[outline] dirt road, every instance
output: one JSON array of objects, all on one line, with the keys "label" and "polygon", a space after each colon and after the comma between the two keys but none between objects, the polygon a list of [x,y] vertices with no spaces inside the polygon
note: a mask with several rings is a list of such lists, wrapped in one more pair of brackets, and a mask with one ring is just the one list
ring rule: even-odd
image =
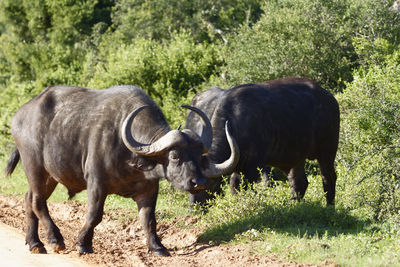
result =
[{"label": "dirt road", "polygon": [[[175,226],[184,224],[191,225],[195,217],[179,218],[172,222],[162,222],[158,224],[158,233],[163,243],[170,251],[172,257],[157,257],[148,253],[143,234],[136,219],[123,224],[115,218],[124,216],[124,212],[111,214],[105,213],[102,221],[96,228],[93,243],[95,253],[79,256],[75,248],[75,244],[78,232],[84,222],[86,207],[78,202],[71,201],[60,203],[49,203],[49,211],[54,221],[59,227],[64,238],[67,249],[58,255],[51,252],[51,248],[47,245],[48,255],[36,255],[30,254],[24,240],[23,230],[24,226],[24,212],[22,199],[0,196],[0,244],[0,252],[1,266],[100,266],[172,266],[186,267],[203,266],[285,266],[289,267],[300,266],[310,266],[291,262],[283,261],[273,256],[259,256],[250,254],[250,246],[242,245],[211,245],[197,242],[197,236],[201,233],[201,229],[185,228]],[[40,238],[46,244],[46,238],[43,230],[40,226]]]},{"label": "dirt road", "polygon": [[71,267],[86,267],[90,265],[78,259],[74,259],[70,257],[66,257],[63,255],[54,254],[54,253],[46,255],[39,255],[31,254],[28,250],[26,246],[24,246],[25,242],[23,234],[11,227],[0,222],[0,257],[2,266],[20,266],[39,267],[48,266]]}]

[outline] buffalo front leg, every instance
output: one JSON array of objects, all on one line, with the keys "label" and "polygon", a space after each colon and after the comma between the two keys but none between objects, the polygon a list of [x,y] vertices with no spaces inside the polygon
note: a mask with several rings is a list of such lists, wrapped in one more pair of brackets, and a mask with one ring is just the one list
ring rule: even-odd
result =
[{"label": "buffalo front leg", "polygon": [[92,243],[94,232],[94,228],[101,222],[103,214],[104,207],[104,203],[107,195],[104,192],[99,184],[89,182],[87,191],[88,195],[88,211],[86,221],[80,232],[78,237],[77,248],[78,252],[82,254],[93,253]]},{"label": "buffalo front leg", "polygon": [[152,187],[152,191],[134,198],[137,204],[139,213],[139,219],[144,232],[146,237],[146,240],[149,251],[156,255],[161,256],[170,256],[168,251],[162,244],[156,232],[156,226],[155,209],[158,191],[158,180]]},{"label": "buffalo front leg", "polygon": [[271,168],[269,167],[264,167],[266,168],[262,168],[261,173],[261,177],[263,182],[266,187],[274,187],[274,183],[270,177],[271,172]]}]

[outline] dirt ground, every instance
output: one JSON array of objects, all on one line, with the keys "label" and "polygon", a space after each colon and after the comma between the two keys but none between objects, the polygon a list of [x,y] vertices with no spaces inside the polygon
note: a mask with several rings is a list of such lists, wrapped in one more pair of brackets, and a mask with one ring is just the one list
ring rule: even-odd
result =
[{"label": "dirt ground", "polygon": [[[128,224],[120,223],[114,218],[123,214],[105,213],[102,222],[95,228],[95,236],[93,241],[94,253],[80,256],[75,248],[76,239],[80,228],[83,224],[86,212],[86,206],[73,201],[59,203],[48,203],[51,216],[60,229],[65,241],[67,249],[61,252],[66,260],[71,258],[90,265],[113,266],[177,266],[181,267],[190,266],[296,266],[311,266],[292,262],[283,261],[273,256],[269,257],[252,255],[246,245],[212,245],[197,242],[197,236],[202,232],[198,229],[182,229],[175,226],[179,223],[191,224],[194,218],[190,217],[182,218],[172,222],[164,222],[158,223],[158,233],[163,243],[170,251],[172,257],[161,257],[150,255],[144,242],[144,236],[136,218]],[[18,232],[23,233],[25,223],[24,218],[24,205],[23,200],[11,197],[0,196],[0,222],[16,228]],[[40,236],[46,246],[46,240],[43,229],[40,227]],[[20,248],[28,252],[28,248],[21,239]],[[329,264],[323,266],[335,266]],[[47,246],[48,251],[52,249]]]}]

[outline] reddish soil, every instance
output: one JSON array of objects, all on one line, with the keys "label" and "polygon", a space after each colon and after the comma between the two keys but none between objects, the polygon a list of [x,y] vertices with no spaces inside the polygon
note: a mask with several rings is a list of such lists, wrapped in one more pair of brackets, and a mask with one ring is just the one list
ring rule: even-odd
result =
[{"label": "reddish soil", "polygon": [[[79,256],[75,248],[76,239],[80,228],[83,225],[87,207],[77,202],[69,201],[68,202],[48,204],[51,216],[60,229],[65,241],[67,249],[61,252],[65,258],[77,258],[88,263],[88,265],[117,266],[177,266],[181,267],[188,266],[310,266],[303,264],[283,261],[273,256],[259,256],[250,254],[250,247],[245,245],[213,245],[196,242],[201,230],[188,227],[180,227],[176,225],[190,225],[197,217],[187,217],[179,218],[172,222],[158,222],[158,233],[163,243],[170,251],[172,257],[160,257],[149,254],[144,241],[144,236],[136,219],[128,223],[123,223],[115,218],[123,215],[122,211],[118,215],[118,211],[104,214],[103,220],[96,228],[93,242],[95,253]],[[22,232],[24,228],[25,221],[23,200],[11,197],[0,196],[0,221]],[[46,239],[42,227],[40,227],[40,238],[46,245]],[[21,243],[23,249],[28,250],[28,247]]]}]

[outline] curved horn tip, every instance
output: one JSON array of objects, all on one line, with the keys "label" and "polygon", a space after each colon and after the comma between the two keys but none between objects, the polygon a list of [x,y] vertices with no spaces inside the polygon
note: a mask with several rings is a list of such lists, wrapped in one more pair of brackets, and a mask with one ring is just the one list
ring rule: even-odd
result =
[{"label": "curved horn tip", "polygon": [[150,105],[144,105],[140,107],[136,110],[138,110],[141,109],[139,110],[150,107]]},{"label": "curved horn tip", "polygon": [[212,131],[212,127],[211,122],[207,115],[200,109],[196,107],[188,105],[182,105],[180,106],[191,110],[201,117],[202,121],[205,126],[203,129],[202,133],[200,134],[200,138],[204,145],[207,151],[208,150],[209,150],[211,146],[213,137]]},{"label": "curved horn tip", "polygon": [[204,172],[204,175],[209,178],[216,178],[220,176],[231,172],[236,166],[238,162],[240,157],[240,153],[238,145],[236,141],[231,134],[229,130],[228,123],[228,119],[225,123],[225,131],[227,140],[229,144],[231,150],[231,154],[229,158],[224,162],[219,164],[212,164],[209,169]]},{"label": "curved horn tip", "polygon": [[193,107],[189,105],[185,104],[181,104],[183,105],[180,105],[180,107],[185,108],[191,110],[193,110]]}]

